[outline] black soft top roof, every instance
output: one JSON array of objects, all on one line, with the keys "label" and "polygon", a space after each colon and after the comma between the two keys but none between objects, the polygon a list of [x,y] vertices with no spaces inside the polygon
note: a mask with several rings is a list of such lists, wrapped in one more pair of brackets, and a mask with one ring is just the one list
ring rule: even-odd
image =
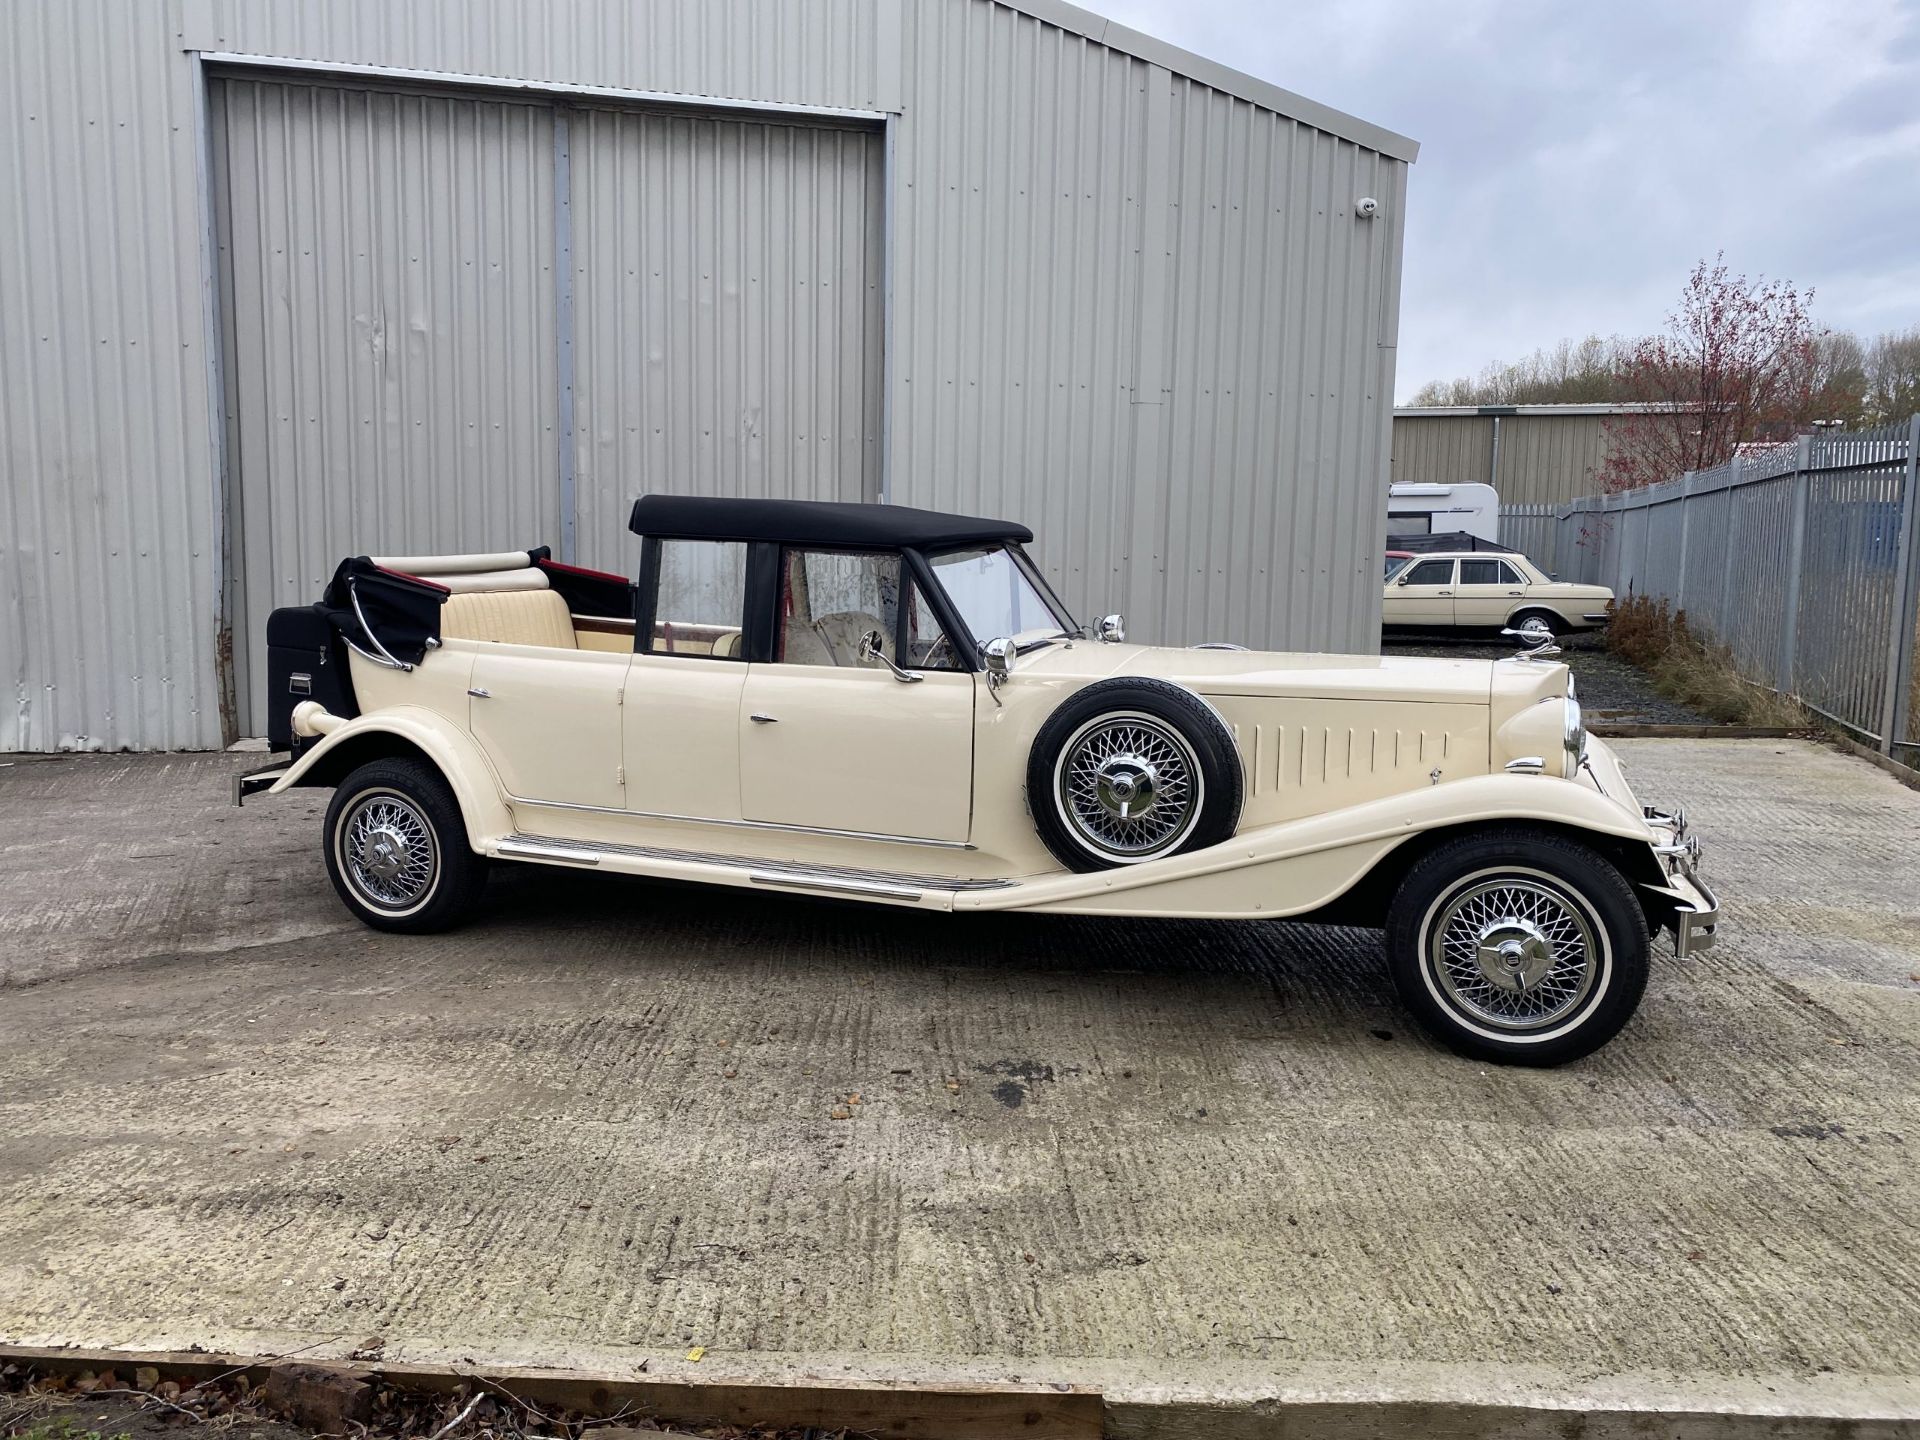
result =
[{"label": "black soft top roof", "polygon": [[1012,522],[948,514],[885,504],[648,495],[635,500],[628,527],[636,534],[649,537],[718,539],[869,548],[934,548],[1006,541],[1025,543],[1033,539],[1030,529]]}]

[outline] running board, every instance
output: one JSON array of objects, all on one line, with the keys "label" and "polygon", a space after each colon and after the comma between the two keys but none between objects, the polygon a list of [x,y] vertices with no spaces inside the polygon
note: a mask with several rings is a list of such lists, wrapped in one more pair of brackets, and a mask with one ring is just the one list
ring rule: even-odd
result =
[{"label": "running board", "polygon": [[695,865],[737,872],[750,884],[904,901],[918,901],[927,893],[949,895],[960,892],[1010,888],[1015,882],[1004,879],[969,879],[801,863],[659,847],[580,841],[557,837],[514,834],[497,841],[493,848],[499,857],[592,867],[607,861]]}]

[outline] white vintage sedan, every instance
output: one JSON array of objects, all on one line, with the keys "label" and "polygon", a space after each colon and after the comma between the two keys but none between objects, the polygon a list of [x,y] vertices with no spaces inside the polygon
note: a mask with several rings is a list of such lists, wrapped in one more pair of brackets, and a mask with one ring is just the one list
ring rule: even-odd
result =
[{"label": "white vintage sedan", "polygon": [[1614,594],[1607,587],[1554,581],[1521,554],[1506,552],[1470,551],[1411,555],[1388,569],[1383,598],[1383,624],[1390,628],[1452,628],[1513,629],[1534,640],[1549,640],[1562,633],[1604,626]]},{"label": "white vintage sedan", "polygon": [[1587,736],[1566,668],[1537,657],[1491,662],[1149,647],[1126,643],[1118,616],[1082,631],[1025,553],[1022,525],[896,507],[646,496],[630,517],[641,540],[637,582],[554,563],[546,552],[345,560],[317,605],[275,611],[267,627],[277,763],[236,781],[236,794],[331,786],[322,848],[343,903],[371,927],[420,933],[452,926],[472,908],[495,861],[581,868],[934,910],[1318,921],[1384,928],[1398,993],[1429,1030],[1465,1054],[1546,1065],[1585,1055],[1620,1030],[1642,996],[1652,933],[1670,929],[1683,956],[1712,944],[1718,916],[1683,817],[1640,806],[1608,747]]}]

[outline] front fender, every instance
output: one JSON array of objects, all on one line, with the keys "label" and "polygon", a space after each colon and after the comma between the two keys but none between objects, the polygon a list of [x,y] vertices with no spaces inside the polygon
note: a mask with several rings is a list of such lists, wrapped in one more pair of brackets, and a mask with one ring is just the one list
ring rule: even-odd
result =
[{"label": "front fender", "polygon": [[513,832],[514,827],[492,768],[472,737],[432,710],[402,705],[352,719],[330,733],[292,765],[266,793],[274,795],[298,786],[329,755],[370,736],[394,736],[418,748],[439,770],[455,794],[472,848],[481,852],[487,844]]},{"label": "front fender", "polygon": [[1643,818],[1587,781],[1546,776],[1497,774],[1456,781],[1241,833],[1216,846],[1164,859],[1090,873],[1053,875],[1001,889],[964,892],[954,898],[955,909],[1028,909],[1053,912],[1229,918],[1279,917],[1320,910],[1353,887],[1391,850],[1417,835],[1440,828],[1506,822],[1546,823],[1651,845],[1651,834]]}]

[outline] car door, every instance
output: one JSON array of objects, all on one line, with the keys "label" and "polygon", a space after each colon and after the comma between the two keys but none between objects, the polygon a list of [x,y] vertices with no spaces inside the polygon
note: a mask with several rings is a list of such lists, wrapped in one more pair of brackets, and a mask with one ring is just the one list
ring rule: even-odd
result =
[{"label": "car door", "polygon": [[1415,563],[1386,585],[1383,601],[1383,624],[1402,626],[1451,626],[1454,622],[1454,578],[1456,561],[1451,558],[1429,558]]},{"label": "car door", "polygon": [[[748,664],[738,732],[742,814],[750,822],[957,844],[967,841],[971,818],[974,676],[955,661],[953,647],[928,638],[933,622],[915,594],[899,553],[788,547],[782,551],[771,659]],[[903,679],[862,641],[875,634],[888,657],[917,662]]]},{"label": "car door", "polygon": [[646,625],[633,658],[622,713],[626,810],[637,815],[737,822],[741,819],[738,725],[747,669],[742,645],[749,547],[744,541],[659,540],[643,570],[641,606]]},{"label": "car door", "polygon": [[494,767],[506,795],[517,800],[562,805],[616,806],[620,805],[621,697],[631,654],[578,648],[565,601],[548,589],[453,598],[481,602],[481,634],[492,637],[463,640],[475,655],[468,682],[469,729]]},{"label": "car door", "polygon": [[1495,557],[1460,557],[1454,599],[1455,623],[1461,626],[1499,628],[1505,625],[1511,612],[1526,596],[1525,584],[1510,563]]}]

